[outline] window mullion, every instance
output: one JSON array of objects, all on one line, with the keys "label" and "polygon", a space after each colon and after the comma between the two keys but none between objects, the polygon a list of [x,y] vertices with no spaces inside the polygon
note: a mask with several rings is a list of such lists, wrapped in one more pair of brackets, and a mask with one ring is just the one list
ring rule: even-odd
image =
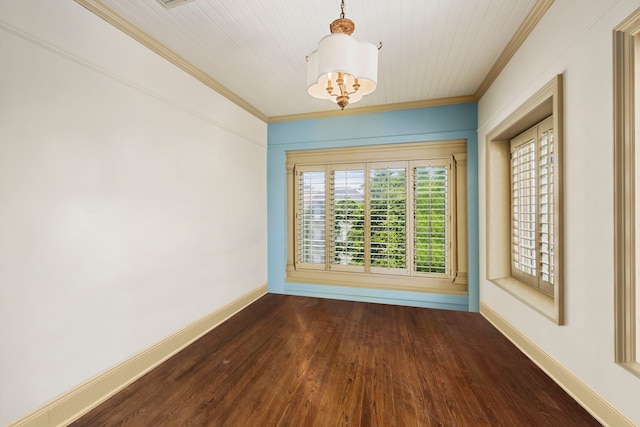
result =
[{"label": "window mullion", "polygon": [[293,169],[293,181],[292,196],[293,204],[292,211],[294,212],[293,217],[293,237],[290,239],[292,244],[291,247],[293,253],[289,255],[295,269],[297,268],[300,262],[299,257],[300,245],[301,243],[299,238],[300,234],[300,226],[299,222],[300,218],[299,204],[300,198],[300,172],[295,166]]},{"label": "window mullion", "polygon": [[449,275],[454,281],[457,275],[457,255],[458,249],[457,222],[457,218],[456,214],[457,210],[457,169],[453,166],[456,164],[454,156],[452,155],[449,160],[448,169],[448,188],[450,189],[447,193],[448,203],[447,201],[448,227],[449,227],[446,233],[448,240],[447,244],[449,256],[447,258],[447,263],[446,267],[448,276]]},{"label": "window mullion", "polygon": [[535,152],[534,163],[535,179],[534,184],[536,191],[536,201],[535,199],[536,213],[535,223],[536,231],[536,246],[535,250],[536,262],[536,284],[539,289],[542,289],[542,247],[542,214],[541,191],[540,171],[542,154],[540,145],[541,135],[539,126],[536,126],[536,137],[534,142]]},{"label": "window mullion", "polygon": [[366,162],[365,166],[364,193],[365,195],[364,212],[364,269],[366,273],[371,273],[371,233],[370,200],[370,186],[369,182],[370,164]]},{"label": "window mullion", "polygon": [[333,183],[332,172],[327,164],[325,167],[325,203],[324,201],[325,209],[325,270],[330,271],[332,255],[332,232],[333,222],[332,201],[331,199],[333,194],[332,189]]},{"label": "window mullion", "polygon": [[408,162],[407,167],[406,192],[406,219],[407,225],[405,229],[406,236],[405,238],[406,246],[405,250],[406,256],[406,264],[409,276],[415,276],[415,246],[416,242],[415,223],[415,217],[416,213],[415,204],[415,169],[414,162]]}]

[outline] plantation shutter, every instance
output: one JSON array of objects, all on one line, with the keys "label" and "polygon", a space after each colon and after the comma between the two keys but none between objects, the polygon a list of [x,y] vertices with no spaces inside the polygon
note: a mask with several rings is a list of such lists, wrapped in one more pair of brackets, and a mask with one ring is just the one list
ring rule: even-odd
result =
[{"label": "plantation shutter", "polygon": [[[537,276],[536,263],[536,181],[535,177],[536,171],[536,156],[535,131],[532,135],[527,135],[511,150],[512,212],[512,252],[513,268],[518,272],[535,278]],[[531,279],[525,278],[522,279],[531,283]]]},{"label": "plantation shutter", "polygon": [[365,168],[360,165],[349,169],[345,165],[331,172],[331,225],[332,229],[331,250],[331,261],[332,269],[354,269],[358,271],[364,271],[365,250],[364,224],[365,220]]},{"label": "plantation shutter", "polygon": [[511,141],[511,168],[512,258],[512,275],[520,280],[549,294],[553,294],[554,276],[555,272],[553,199],[554,171],[554,152],[552,118],[548,118]]},{"label": "plantation shutter", "polygon": [[468,283],[467,192],[466,140],[451,140],[414,143],[287,151],[287,249],[286,280],[291,283],[424,291],[465,292]]},{"label": "plantation shutter", "polygon": [[406,229],[407,211],[407,167],[391,165],[385,166],[373,165],[369,170],[369,204],[370,226],[370,263],[372,272],[396,273],[400,274],[407,273],[406,247],[407,237]]},{"label": "plantation shutter", "polygon": [[547,293],[553,293],[555,271],[554,240],[554,206],[553,202],[554,198],[554,145],[553,122],[549,118],[539,125],[538,129],[539,135],[539,165],[538,170],[539,184],[538,182],[540,200],[539,201],[540,208],[539,221],[540,225],[539,242],[540,260],[539,264],[540,268],[540,287]]},{"label": "plantation shutter", "polygon": [[413,168],[414,230],[414,271],[418,273],[449,274],[448,248],[449,244],[449,220],[450,216],[448,198],[448,175],[449,163],[440,165],[434,165],[418,166]]},{"label": "plantation shutter", "polygon": [[315,264],[325,266],[325,234],[326,230],[325,199],[325,170],[297,170],[298,179],[297,210],[297,262],[304,264]]}]

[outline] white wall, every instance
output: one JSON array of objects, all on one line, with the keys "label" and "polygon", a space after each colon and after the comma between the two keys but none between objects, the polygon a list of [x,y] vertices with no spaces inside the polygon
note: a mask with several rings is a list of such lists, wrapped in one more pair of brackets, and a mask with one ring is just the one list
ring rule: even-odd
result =
[{"label": "white wall", "polygon": [[484,251],[480,250],[480,301],[490,307],[635,423],[640,424],[640,379],[614,364],[613,267],[613,230],[612,29],[638,7],[638,0],[556,0],[552,7],[479,104],[480,248],[486,247],[486,180],[486,134],[555,75],[564,72],[565,150],[565,254],[566,326],[557,326],[486,280],[486,260]]},{"label": "white wall", "polygon": [[0,0],[0,426],[8,423],[266,282],[266,124],[245,112],[72,1]]}]

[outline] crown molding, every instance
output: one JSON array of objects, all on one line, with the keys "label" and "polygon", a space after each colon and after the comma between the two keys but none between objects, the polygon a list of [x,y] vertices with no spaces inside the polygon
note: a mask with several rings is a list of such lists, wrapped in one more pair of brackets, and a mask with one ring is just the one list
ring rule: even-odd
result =
[{"label": "crown molding", "polygon": [[446,105],[476,102],[482,97],[550,7],[555,0],[538,0],[480,85],[475,94],[455,97],[433,99],[411,102],[379,105],[366,107],[352,108],[343,111],[335,110],[269,117],[214,79],[165,46],[104,4],[101,0],[73,0],[156,53],[257,118],[267,123],[272,123],[301,120],[335,117],[354,114],[362,114]]},{"label": "crown molding", "polygon": [[399,110],[410,109],[457,104],[476,102],[477,98],[473,95],[461,96],[426,100],[400,103],[378,105],[354,108],[343,110],[336,109],[318,112],[279,116],[273,116],[268,119],[268,123],[272,123],[292,121],[337,117],[347,115],[376,113]]},{"label": "crown molding", "polygon": [[537,0],[537,1],[499,57],[476,91],[474,96],[479,100],[483,96],[517,51],[554,2],[554,0]]},{"label": "crown molding", "polygon": [[265,122],[268,122],[268,117],[243,99],[225,87],[220,83],[201,70],[194,66],[182,57],[171,50],[118,14],[99,0],[75,0],[76,2],[107,22],[120,30],[187,73],[257,118]]}]

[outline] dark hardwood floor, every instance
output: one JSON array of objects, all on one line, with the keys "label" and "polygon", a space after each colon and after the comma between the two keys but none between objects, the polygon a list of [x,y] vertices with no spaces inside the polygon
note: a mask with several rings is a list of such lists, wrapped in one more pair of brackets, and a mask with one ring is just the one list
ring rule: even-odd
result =
[{"label": "dark hardwood floor", "polygon": [[460,426],[595,426],[601,425],[495,329],[479,314],[268,294],[71,425],[76,426]]}]

